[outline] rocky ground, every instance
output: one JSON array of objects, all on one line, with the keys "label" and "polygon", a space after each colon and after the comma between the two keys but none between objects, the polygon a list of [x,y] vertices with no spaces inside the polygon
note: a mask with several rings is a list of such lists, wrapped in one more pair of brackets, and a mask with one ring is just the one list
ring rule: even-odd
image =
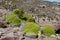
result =
[{"label": "rocky ground", "polygon": [[30,0],[18,0],[20,1],[15,1],[18,3],[13,2],[15,3],[11,3],[17,5],[18,8],[23,9],[24,9],[25,12],[33,14],[31,13],[36,14],[37,14],[38,17],[38,14],[40,18],[40,15],[44,14],[46,14],[44,15],[49,16],[53,18],[55,17],[55,18],[60,16],[60,5],[59,7],[60,3],[55,2],[51,2],[38,0],[32,0],[34,1]]},{"label": "rocky ground", "polygon": [[[19,30],[19,31],[16,32],[12,29],[14,28],[9,28],[3,29],[5,28],[0,28],[0,40],[60,40],[60,36],[53,36],[55,37],[50,36],[52,37],[44,36],[40,38],[39,39],[34,36],[37,36],[33,34],[31,33],[32,34],[27,33],[24,37],[23,35],[24,33]],[[20,27],[19,26],[19,28],[20,28]],[[1,36],[1,34],[2,34],[2,35]]]},{"label": "rocky ground", "polygon": [[[15,33],[13,32],[16,32],[12,29],[16,27],[9,27],[7,28],[0,28],[0,40],[23,40],[23,39],[26,40],[37,40],[37,38],[32,38],[24,36],[22,35],[25,33],[21,32],[21,30],[20,30]],[[1,37],[2,32],[3,34]],[[21,29],[20,26],[19,29]],[[16,39],[15,38],[16,36]]]},{"label": "rocky ground", "polygon": [[[6,0],[7,2],[5,2],[1,4],[2,7],[6,8],[11,10],[11,8],[14,8],[11,6],[13,4],[13,5],[16,5],[17,8],[23,9],[25,12],[27,12],[27,13],[31,13],[31,14],[37,14],[37,17],[39,15],[39,18],[42,14],[45,14],[46,16],[52,17],[52,18],[59,18],[60,15],[60,2],[49,2],[49,1],[42,1],[42,0],[33,0],[33,1],[32,0],[16,0],[12,2],[11,0],[8,1],[8,0]],[[7,4],[7,5],[6,5]],[[9,7],[10,6],[10,7]]]},{"label": "rocky ground", "polygon": [[[37,14],[37,15],[39,18],[41,14],[47,14],[45,15],[55,18],[53,17],[57,18],[55,17],[59,18],[60,14],[60,3],[55,2],[51,2],[45,1],[44,2],[39,0],[32,0],[34,1],[30,0],[18,0],[18,1],[11,3],[17,5],[18,8],[23,9],[24,9],[25,12],[30,13]],[[54,37],[46,37],[46,36],[42,38],[37,39],[39,38],[35,38],[34,39],[35,35],[31,37],[29,36],[31,35],[25,36],[22,35],[25,33],[21,32],[21,28],[24,26],[22,24],[19,28],[20,30],[16,32],[18,33],[14,33],[13,27],[14,29],[13,25],[12,27],[4,28],[0,28],[0,40],[60,40],[60,36],[59,35]],[[4,8],[6,8],[4,2],[3,5],[1,3],[0,8],[0,13],[1,15],[0,16],[7,14],[5,13],[10,13],[10,9],[8,8],[10,8],[7,4],[7,9]],[[1,23],[3,19],[4,22],[4,20],[1,16],[0,19]],[[9,0],[8,4],[10,2]],[[32,33],[32,35],[33,35],[33,34]]]}]

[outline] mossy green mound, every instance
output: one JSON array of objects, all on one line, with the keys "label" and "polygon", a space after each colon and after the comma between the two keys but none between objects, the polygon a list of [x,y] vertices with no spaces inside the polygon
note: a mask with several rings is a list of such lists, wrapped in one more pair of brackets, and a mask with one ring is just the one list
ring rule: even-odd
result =
[{"label": "mossy green mound", "polygon": [[18,19],[20,18],[15,15],[16,14],[10,13],[12,14],[7,14],[6,17],[6,21],[11,23],[12,24],[17,24],[21,23],[21,19]]},{"label": "mossy green mound", "polygon": [[32,22],[28,22],[23,28],[22,31],[28,33],[33,33],[38,34],[39,29],[40,29],[39,25],[35,24],[37,23]]},{"label": "mossy green mound", "polygon": [[12,24],[18,24],[22,22],[35,22],[35,21],[31,15],[29,14],[25,14],[23,10],[17,9],[15,9],[11,12],[13,13],[11,13],[4,15],[4,18],[6,18],[6,21],[11,23]]},{"label": "mossy green mound", "polygon": [[21,9],[22,10],[18,9],[14,9],[13,12],[15,14],[21,19],[24,13],[25,12]]},{"label": "mossy green mound", "polygon": [[51,26],[52,25],[46,24],[41,27],[42,29],[44,34],[50,36],[51,35],[55,35],[55,31],[53,27]]},{"label": "mossy green mound", "polygon": [[30,14],[23,14],[23,18],[22,16],[23,20],[31,22],[35,22],[35,21]]}]

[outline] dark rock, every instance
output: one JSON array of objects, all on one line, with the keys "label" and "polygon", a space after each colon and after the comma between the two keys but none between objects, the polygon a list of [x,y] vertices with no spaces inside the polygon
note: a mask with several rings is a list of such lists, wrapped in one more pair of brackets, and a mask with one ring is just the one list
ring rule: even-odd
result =
[{"label": "dark rock", "polygon": [[13,27],[20,27],[22,25],[20,24],[17,24],[13,25]]},{"label": "dark rock", "polygon": [[3,28],[7,28],[7,24],[2,22],[0,22],[0,27]]},{"label": "dark rock", "polygon": [[55,31],[57,32],[55,33],[60,34],[60,29]]},{"label": "dark rock", "polygon": [[26,38],[24,37],[22,38],[20,39],[23,40]]}]

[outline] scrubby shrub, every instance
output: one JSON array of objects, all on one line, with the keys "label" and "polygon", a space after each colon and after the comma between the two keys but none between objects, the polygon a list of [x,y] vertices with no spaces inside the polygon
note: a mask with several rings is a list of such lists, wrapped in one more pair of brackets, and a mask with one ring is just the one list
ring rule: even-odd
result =
[{"label": "scrubby shrub", "polygon": [[30,14],[24,14],[22,18],[23,20],[31,22],[35,22],[35,21]]},{"label": "scrubby shrub", "polygon": [[17,24],[21,23],[21,19],[20,21],[19,16],[18,18],[15,14],[11,13],[12,14],[7,14],[6,17],[6,21],[12,24]]},{"label": "scrubby shrub", "polygon": [[15,9],[14,9],[12,13],[4,15],[4,18],[6,18],[6,21],[12,24],[17,24],[22,22],[26,22],[24,21],[29,22],[35,22],[35,21],[30,14],[25,14],[23,10]]},{"label": "scrubby shrub", "polygon": [[15,9],[13,11],[14,15],[15,14],[20,18],[23,16],[24,12],[23,10]]},{"label": "scrubby shrub", "polygon": [[39,29],[39,25],[35,24],[37,23],[32,22],[28,22],[22,29],[23,32],[27,33],[30,32],[28,33],[33,33],[38,34]]},{"label": "scrubby shrub", "polygon": [[55,34],[55,30],[54,29],[51,25],[47,24],[46,24],[41,27],[43,31],[44,34],[50,36],[50,35],[54,35]]}]

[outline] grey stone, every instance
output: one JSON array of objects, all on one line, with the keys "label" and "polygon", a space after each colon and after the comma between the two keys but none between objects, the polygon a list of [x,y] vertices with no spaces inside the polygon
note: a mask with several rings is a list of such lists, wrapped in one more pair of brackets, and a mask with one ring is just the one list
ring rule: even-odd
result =
[{"label": "grey stone", "polygon": [[0,39],[2,40],[14,40],[14,37],[4,37],[2,38]]},{"label": "grey stone", "polygon": [[33,33],[26,33],[26,35],[24,36],[31,38],[37,38],[37,35]]}]

